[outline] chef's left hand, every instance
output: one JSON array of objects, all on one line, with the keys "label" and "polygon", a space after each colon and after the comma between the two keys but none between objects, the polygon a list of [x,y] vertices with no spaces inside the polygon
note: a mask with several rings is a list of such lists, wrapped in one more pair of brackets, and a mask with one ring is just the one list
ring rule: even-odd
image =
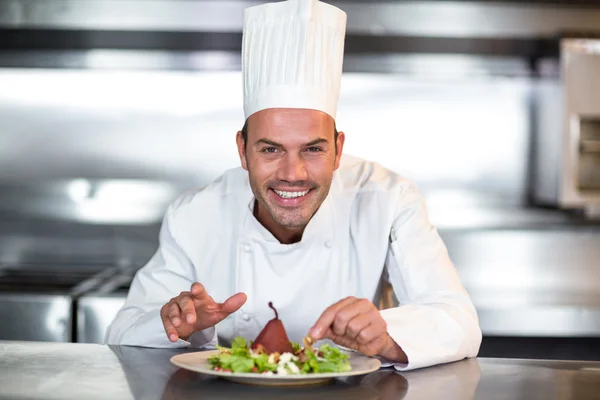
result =
[{"label": "chef's left hand", "polygon": [[338,345],[358,351],[368,356],[380,356],[390,361],[408,363],[407,356],[397,343],[387,334],[387,325],[379,311],[372,302],[366,299],[360,299],[353,297],[347,297],[326,309],[311,329],[310,334],[314,340],[328,338]]}]

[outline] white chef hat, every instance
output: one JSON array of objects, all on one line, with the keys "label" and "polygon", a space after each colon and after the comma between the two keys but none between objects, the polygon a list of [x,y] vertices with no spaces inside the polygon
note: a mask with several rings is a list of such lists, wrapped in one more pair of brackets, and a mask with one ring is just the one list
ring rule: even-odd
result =
[{"label": "white chef hat", "polygon": [[244,112],[246,118],[258,111],[269,108],[303,108],[323,111],[335,119],[341,82],[346,24],[346,13],[334,6],[315,0],[289,0],[281,2],[265,4],[247,8],[244,13],[242,55]]}]

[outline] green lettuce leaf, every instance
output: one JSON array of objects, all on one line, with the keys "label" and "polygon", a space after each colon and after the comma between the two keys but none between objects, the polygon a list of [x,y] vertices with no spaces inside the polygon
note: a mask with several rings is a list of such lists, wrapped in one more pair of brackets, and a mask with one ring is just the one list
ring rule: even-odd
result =
[{"label": "green lettuce leaf", "polygon": [[302,345],[299,343],[294,342],[290,342],[295,353],[299,352],[302,348]]},{"label": "green lettuce leaf", "polygon": [[[248,346],[248,342],[242,337],[237,337],[233,340],[231,348],[219,347],[218,345],[219,353],[209,357],[208,362],[214,368],[218,367],[225,370],[229,370],[233,372],[256,372],[261,373],[267,371],[276,372],[278,366],[268,362],[269,356],[265,354],[257,355],[252,355]],[[301,374],[332,372],[343,372],[350,371],[351,367],[348,359],[348,355],[344,353],[337,347],[327,344],[323,344],[319,349],[320,358],[315,352],[308,349],[303,350],[306,357],[306,362],[302,363],[298,360],[294,362],[300,370]],[[292,343],[295,353],[301,349],[300,344]]]},{"label": "green lettuce leaf", "polygon": [[233,360],[232,360],[230,369],[234,372],[238,372],[243,373],[251,372],[254,367],[254,359],[237,356],[233,356]]},{"label": "green lettuce leaf", "polygon": [[261,355],[254,357],[254,362],[259,372],[271,371],[274,372],[277,370],[277,365],[268,362],[268,355],[264,354],[261,354]]}]

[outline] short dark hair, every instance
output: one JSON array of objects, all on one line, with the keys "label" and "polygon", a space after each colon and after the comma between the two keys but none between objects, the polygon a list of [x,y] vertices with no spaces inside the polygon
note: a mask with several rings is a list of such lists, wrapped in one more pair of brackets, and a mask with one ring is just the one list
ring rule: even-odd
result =
[{"label": "short dark hair", "polygon": [[[244,140],[244,144],[246,145],[248,136],[248,119],[246,119],[244,126],[243,126],[241,131],[243,140]],[[338,131],[334,120],[334,143],[336,147],[336,151],[337,149],[337,145]]]}]

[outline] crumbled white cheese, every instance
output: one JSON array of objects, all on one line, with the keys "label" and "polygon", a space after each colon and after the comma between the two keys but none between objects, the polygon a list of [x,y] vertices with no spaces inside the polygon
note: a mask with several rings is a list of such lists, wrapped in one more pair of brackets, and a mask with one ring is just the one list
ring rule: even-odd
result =
[{"label": "crumbled white cheese", "polygon": [[293,355],[294,354],[290,353],[286,352],[281,355],[279,360],[279,364],[286,364],[292,361],[298,360],[298,357]]},{"label": "crumbled white cheese", "polygon": [[284,365],[279,365],[277,368],[277,374],[280,375],[288,375],[288,372]]},{"label": "crumbled white cheese", "polygon": [[[299,358],[291,353],[285,353],[280,355],[278,363],[277,372],[278,375],[300,374],[299,368],[295,365],[293,361],[299,360],[297,359]],[[268,362],[272,362],[270,358]],[[274,363],[274,358],[273,361]]]},{"label": "crumbled white cheese", "polygon": [[271,353],[268,358],[268,362],[271,364],[275,364],[275,354],[273,353]]},{"label": "crumbled white cheese", "polygon": [[292,362],[290,362],[286,364],[287,368],[289,368],[290,372],[293,374],[299,374],[300,372],[300,371],[297,365]]}]

